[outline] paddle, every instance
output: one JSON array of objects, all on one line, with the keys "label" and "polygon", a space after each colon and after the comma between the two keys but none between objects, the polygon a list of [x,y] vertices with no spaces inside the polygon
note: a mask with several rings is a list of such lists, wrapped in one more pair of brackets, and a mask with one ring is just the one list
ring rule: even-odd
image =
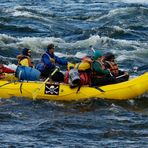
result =
[{"label": "paddle", "polygon": [[91,44],[90,47],[90,48],[93,52],[94,54],[95,50]]},{"label": "paddle", "polygon": [[41,89],[44,85],[46,83],[47,83],[56,72],[59,71],[59,67],[56,67],[55,69],[50,75],[40,86],[41,87],[39,87],[32,93],[33,99],[34,100],[35,100]]},{"label": "paddle", "polygon": [[133,70],[131,71],[135,72],[142,71],[146,69],[148,69],[148,64],[138,67],[133,67]]}]

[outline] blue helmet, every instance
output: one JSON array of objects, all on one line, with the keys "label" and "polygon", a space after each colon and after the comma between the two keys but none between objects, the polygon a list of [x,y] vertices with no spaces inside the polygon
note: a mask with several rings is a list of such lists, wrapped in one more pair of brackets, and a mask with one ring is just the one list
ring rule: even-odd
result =
[{"label": "blue helmet", "polygon": [[28,52],[31,50],[27,48],[25,48],[22,50],[22,54],[28,56]]}]

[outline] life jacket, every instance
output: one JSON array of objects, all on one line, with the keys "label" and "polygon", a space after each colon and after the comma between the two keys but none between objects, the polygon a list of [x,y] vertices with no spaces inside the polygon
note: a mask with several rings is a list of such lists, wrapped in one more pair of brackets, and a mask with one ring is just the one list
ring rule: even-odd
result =
[{"label": "life jacket", "polygon": [[119,69],[117,63],[116,63],[112,61],[105,61],[105,63],[106,63],[110,66],[106,68],[109,68],[111,73],[115,76],[118,76],[119,72]]},{"label": "life jacket", "polygon": [[23,66],[33,67],[33,63],[31,58],[29,56],[23,55],[22,54],[17,56],[18,61],[18,65]]},{"label": "life jacket", "polygon": [[89,57],[85,57],[81,59],[83,60],[79,63],[75,64],[75,68],[76,68],[80,71],[86,71],[91,70],[92,66],[92,62],[93,62],[91,58]]},{"label": "life jacket", "polygon": [[[39,69],[37,70],[42,71],[48,67],[43,61],[42,59],[39,64],[38,62],[37,66],[36,64],[36,69]],[[56,65],[55,64],[55,59],[50,57],[50,55],[46,53],[45,52],[42,56],[43,58],[43,55],[47,55],[52,64]]]},{"label": "life jacket", "polygon": [[83,61],[80,63],[75,64],[75,68],[76,68],[80,71],[84,71],[92,69],[91,68],[91,63],[84,61]]},{"label": "life jacket", "polygon": [[[50,55],[46,53],[42,54],[45,55],[47,55],[49,59],[52,64],[55,64],[55,58],[54,57],[50,57]],[[43,61],[42,60],[42,62],[43,62]],[[44,64],[45,64],[45,63],[44,62]]]},{"label": "life jacket", "polygon": [[[91,84],[91,73],[89,73],[81,71],[80,73],[79,71],[79,77],[77,72],[77,76],[75,76],[72,78],[73,80],[81,78],[80,79],[80,84],[83,85],[87,85]],[[70,80],[69,82],[69,72],[68,70],[65,74],[64,79],[64,83],[70,84],[68,83],[71,82],[69,83],[73,82]],[[78,79],[77,83],[79,81]]]},{"label": "life jacket", "polygon": [[91,84],[91,73],[92,69],[91,71],[92,67],[92,61],[88,61],[84,60],[80,63],[79,63],[76,65],[80,75],[81,85],[87,85]]},{"label": "life jacket", "polygon": [[[67,67],[68,71],[65,74],[64,81],[65,83],[69,83],[71,85],[73,80],[74,82],[76,78],[77,86],[80,85],[87,85],[91,83],[90,79],[91,73],[92,63],[92,59],[88,57],[84,57],[81,62],[76,64],[68,63]],[[75,73],[75,75],[72,74]],[[74,85],[76,86],[75,83]],[[79,81],[80,79],[80,83]],[[69,80],[70,79],[72,80]]]},{"label": "life jacket", "polygon": [[[73,84],[73,86],[84,85],[89,85],[91,82],[91,72],[90,68],[91,68],[90,64],[85,62],[86,63],[83,62],[79,63],[78,63],[74,65],[72,64],[68,65],[72,68],[70,70],[68,66],[68,70],[65,74],[64,81],[65,83],[69,83],[72,87]],[[74,85],[73,83],[74,81]]]},{"label": "life jacket", "polygon": [[[106,69],[105,64],[103,60],[104,59],[98,59],[93,62],[97,62],[101,65],[101,69],[104,70]],[[104,75],[100,73],[97,73],[93,68],[92,73],[92,77],[102,78]]]},{"label": "life jacket", "polygon": [[91,84],[91,73],[84,72],[80,72],[80,75],[81,85],[87,85]]}]

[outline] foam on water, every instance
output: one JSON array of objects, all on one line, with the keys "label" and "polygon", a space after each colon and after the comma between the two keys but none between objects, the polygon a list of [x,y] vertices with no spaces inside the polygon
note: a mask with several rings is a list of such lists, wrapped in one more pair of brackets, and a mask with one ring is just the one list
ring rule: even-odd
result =
[{"label": "foam on water", "polygon": [[17,66],[17,65],[10,63],[11,64],[5,65],[5,66],[11,69],[16,70]]},{"label": "foam on water", "polygon": [[[87,52],[90,50],[90,45],[94,46],[96,50],[97,49],[101,50],[104,52],[106,52],[108,50],[112,51],[114,53],[118,56],[118,60],[129,59],[130,56],[130,59],[139,58],[138,55],[143,55],[141,58],[146,54],[147,54],[147,51],[148,43],[144,42],[128,40],[115,39],[107,37],[101,37],[98,35],[91,36],[91,37],[85,40],[78,41],[74,42],[67,42],[64,40],[60,38],[48,37],[25,37],[17,38],[19,37],[14,37],[4,34],[0,34],[0,40],[2,46],[3,44],[3,50],[8,49],[11,51],[12,47],[13,48],[16,50],[21,51],[18,49],[22,49],[25,47],[32,49],[36,54],[41,54],[46,50],[47,46],[49,43],[53,43],[60,49],[61,55],[58,53],[61,57],[70,57],[74,55],[74,53],[77,58],[84,56],[88,54]],[[82,51],[77,51],[77,49],[84,50]],[[65,53],[65,50],[71,53]],[[118,29],[121,29],[117,27],[115,27]],[[128,49],[131,48],[131,50]],[[64,51],[62,50],[65,49]],[[75,51],[76,49],[76,53]]]},{"label": "foam on water", "polygon": [[148,4],[148,1],[146,0],[121,0],[122,2],[127,3],[137,3],[144,4]]}]

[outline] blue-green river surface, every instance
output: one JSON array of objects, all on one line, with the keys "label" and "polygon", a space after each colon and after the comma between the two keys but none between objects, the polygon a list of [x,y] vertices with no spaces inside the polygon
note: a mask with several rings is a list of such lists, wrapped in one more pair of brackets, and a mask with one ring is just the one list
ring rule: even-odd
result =
[{"label": "blue-green river surface", "polygon": [[[15,68],[17,64],[16,55],[20,53],[22,48],[26,47],[32,49],[32,56],[35,63],[39,62],[41,56],[50,42],[54,43],[56,47],[56,54],[61,57],[66,59],[71,62],[78,62],[82,56],[93,54],[90,48],[91,44],[95,49],[100,49],[103,53],[112,51],[115,55],[120,68],[129,72],[134,66],[139,67],[148,64],[148,0],[0,0],[0,61],[11,68]],[[66,102],[44,101],[33,101],[26,98],[18,98],[14,97],[6,100],[2,98],[0,100],[0,148],[89,148],[148,148],[148,95],[144,94],[135,100],[123,101],[112,101],[94,98],[90,101],[78,102]],[[138,73],[132,73],[130,77],[134,77],[148,70],[144,69]],[[62,66],[62,71],[66,70]]]}]

